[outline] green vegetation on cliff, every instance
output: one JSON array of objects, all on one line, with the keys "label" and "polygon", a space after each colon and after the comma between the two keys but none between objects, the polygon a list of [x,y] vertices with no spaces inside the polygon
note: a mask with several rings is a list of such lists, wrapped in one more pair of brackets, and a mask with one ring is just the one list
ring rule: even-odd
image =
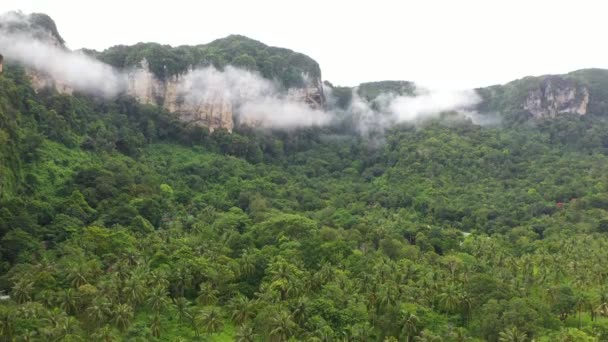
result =
[{"label": "green vegetation on cliff", "polygon": [[438,120],[419,127],[400,126],[389,129],[381,145],[332,128],[283,132],[239,130],[234,134],[184,126],[159,108],[140,105],[127,97],[110,101],[46,93],[34,94],[22,70],[10,66],[0,77],[0,235],[1,243],[0,288],[11,298],[0,300],[0,341],[28,336],[35,340],[236,340],[240,341],[333,340],[475,340],[504,341],[515,336],[542,341],[569,340],[582,341],[607,340],[605,269],[608,240],[608,122],[600,116],[561,115],[555,119],[504,127],[479,127],[465,121],[445,124]]},{"label": "green vegetation on cliff", "polygon": [[[388,129],[381,140],[369,141],[341,126],[276,132],[237,128],[234,133],[184,125],[161,108],[139,104],[131,98],[102,99],[33,91],[23,70],[10,64],[0,76],[0,292],[0,340],[59,341],[290,341],[608,341],[608,248],[608,84],[605,70],[582,70],[558,78],[553,85],[586,86],[591,96],[587,115],[564,113],[550,119],[535,120],[522,110],[522,102],[545,81],[541,78],[526,78],[509,84],[480,90],[484,109],[504,112],[505,126],[482,127],[465,120],[434,120],[419,126],[400,125]],[[189,65],[211,63],[220,68],[230,63],[252,68],[289,86],[289,73],[317,75],[318,64],[288,50],[269,48],[243,37],[233,36],[199,47],[171,48],[154,44],[110,48],[97,56],[123,69],[137,64],[145,57],[159,78],[184,71]],[[371,101],[384,92],[411,94],[412,83],[388,81],[360,85],[359,96]],[[338,107],[347,108],[352,96],[352,88],[334,87]]]},{"label": "green vegetation on cliff", "polygon": [[151,71],[160,79],[185,72],[191,67],[206,66],[212,65],[220,70],[229,64],[242,68],[260,72],[264,77],[277,80],[287,88],[292,87],[298,87],[304,85],[303,74],[311,78],[320,78],[321,72],[318,64],[308,56],[283,48],[270,47],[258,41],[240,35],[232,35],[204,45],[174,47],[152,43],[141,43],[131,46],[118,45],[96,54],[97,58],[116,67],[123,68],[138,66],[144,58],[148,61]]}]

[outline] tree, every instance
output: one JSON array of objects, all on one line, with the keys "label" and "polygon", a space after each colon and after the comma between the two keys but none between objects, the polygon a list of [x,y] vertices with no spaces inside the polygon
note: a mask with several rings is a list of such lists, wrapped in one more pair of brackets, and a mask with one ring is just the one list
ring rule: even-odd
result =
[{"label": "tree", "polygon": [[15,299],[18,303],[23,303],[27,301],[31,300],[34,288],[34,283],[31,281],[25,279],[21,279],[21,280],[15,283],[12,288],[12,294]]},{"label": "tree", "polygon": [[252,342],[256,341],[257,335],[254,331],[252,327],[247,325],[242,325],[238,330],[235,335],[235,341],[238,342]]},{"label": "tree", "polygon": [[94,341],[103,342],[115,342],[120,340],[117,333],[116,332],[111,326],[107,325],[104,326],[96,330],[91,336]]},{"label": "tree", "polygon": [[162,329],[162,326],[159,313],[155,313],[151,322],[150,327],[153,336],[157,338],[160,338]]},{"label": "tree", "polygon": [[407,311],[402,311],[401,314],[402,318],[401,329],[402,334],[405,335],[407,342],[412,341],[413,337],[418,333],[419,329],[418,324],[419,326],[419,318],[415,315]]},{"label": "tree", "polygon": [[186,318],[188,314],[188,308],[191,304],[187,299],[183,297],[178,297],[180,298],[175,298],[173,301],[176,309],[178,313],[180,323],[183,322],[184,318]]},{"label": "tree", "polygon": [[[139,277],[135,275],[131,275],[130,277],[125,280],[124,284],[121,289],[122,294],[122,298],[128,303],[134,306],[140,304],[143,300],[145,296],[145,284],[143,280]],[[156,294],[153,290],[148,299]]]},{"label": "tree", "polygon": [[68,313],[74,314],[79,312],[78,299],[78,295],[74,289],[70,288],[63,291],[60,296],[60,308]]},{"label": "tree", "polygon": [[157,315],[168,306],[169,300],[167,297],[167,290],[162,286],[157,286],[153,288],[151,292],[149,293],[148,298],[146,302],[152,311]]},{"label": "tree", "polygon": [[439,302],[446,311],[451,313],[455,312],[458,307],[462,304],[463,297],[460,289],[454,284],[450,284],[439,294],[438,298]]},{"label": "tree", "polygon": [[271,341],[278,341],[276,342],[286,341],[292,336],[294,335],[297,327],[296,323],[292,319],[291,315],[287,311],[283,310],[277,310],[271,318],[269,326],[270,330],[269,335]]},{"label": "tree", "polygon": [[208,334],[212,334],[220,332],[223,328],[224,324],[222,315],[219,309],[215,307],[204,309],[200,310],[197,316],[197,320],[198,322]]},{"label": "tree", "polygon": [[519,331],[516,327],[512,327],[508,329],[499,333],[499,342],[525,342],[528,340],[527,335],[523,332]]},{"label": "tree", "polygon": [[250,299],[242,295],[238,295],[231,300],[230,305],[232,311],[231,318],[233,322],[237,325],[242,325],[255,317],[256,309],[256,301]]},{"label": "tree", "polygon": [[105,323],[112,313],[112,306],[110,301],[105,297],[101,296],[94,299],[90,305],[86,308],[85,313],[86,316],[91,325],[95,327],[105,324]]},{"label": "tree", "polygon": [[114,323],[118,329],[122,331],[126,330],[129,326],[133,317],[133,310],[131,306],[127,304],[119,304],[114,307],[112,312],[113,318]]}]

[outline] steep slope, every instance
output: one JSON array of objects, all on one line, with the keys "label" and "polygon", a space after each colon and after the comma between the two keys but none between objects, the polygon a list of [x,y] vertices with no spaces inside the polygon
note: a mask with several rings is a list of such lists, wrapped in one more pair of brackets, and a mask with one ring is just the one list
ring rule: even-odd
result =
[{"label": "steep slope", "polygon": [[546,75],[538,77],[528,77],[505,84],[477,89],[483,100],[477,109],[481,112],[498,112],[510,121],[521,121],[530,118],[541,119],[554,118],[562,114],[591,115],[603,115],[608,113],[608,87],[608,70],[598,69],[585,69],[562,75]]},{"label": "steep slope", "polygon": [[[213,67],[221,71],[229,65],[256,73],[277,84],[290,100],[307,104],[314,108],[320,109],[325,102],[319,65],[309,57],[287,49],[272,47],[243,36],[234,35],[202,45],[174,47],[152,43],[141,43],[131,46],[116,46],[101,52],[86,49],[82,51],[122,71],[126,76],[126,86],[125,93],[135,98],[142,103],[160,106],[175,114],[180,120],[189,124],[208,127],[211,131],[218,128],[224,128],[231,132],[236,121],[232,100],[223,96],[218,88],[216,96],[195,101],[184,101],[185,93],[183,82],[192,72],[200,68]],[[46,15],[34,14],[10,13],[4,21],[10,23],[0,27],[4,32],[13,33],[18,32],[30,35],[36,39],[65,50],[64,43],[52,19]],[[61,93],[72,94],[75,90],[67,81],[50,76],[38,68],[29,68],[28,73],[35,89],[53,88]]]}]

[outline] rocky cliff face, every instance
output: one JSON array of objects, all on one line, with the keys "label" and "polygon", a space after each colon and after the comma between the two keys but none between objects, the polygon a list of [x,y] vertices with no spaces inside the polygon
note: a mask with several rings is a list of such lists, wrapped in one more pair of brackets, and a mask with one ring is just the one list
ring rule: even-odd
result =
[{"label": "rocky cliff face", "polygon": [[306,103],[315,109],[321,109],[325,103],[325,96],[323,90],[323,86],[321,78],[314,80],[307,80],[307,86],[300,88],[292,88],[288,90],[288,97],[294,100],[299,102]]},{"label": "rocky cliff face", "polygon": [[[182,81],[186,74],[182,74],[169,77],[160,81],[151,71],[147,61],[143,58],[139,67],[132,69],[126,73],[125,88],[126,94],[133,97],[140,103],[160,106],[175,114],[180,120],[189,124],[208,127],[210,131],[222,128],[231,132],[236,124],[235,115],[233,111],[233,103],[224,98],[220,94],[202,99],[196,99],[186,96],[188,89],[184,88]],[[312,108],[321,109],[325,102],[321,79],[308,82],[308,86],[300,88],[292,88],[287,91],[287,97],[296,101],[309,104]],[[62,93],[71,95],[74,91],[72,87],[35,69],[26,70],[36,91],[46,88],[53,88]]]},{"label": "rocky cliff face", "polygon": [[220,128],[232,131],[234,124],[232,104],[219,97],[210,100],[202,101],[185,100],[183,91],[180,86],[182,75],[173,76],[161,81],[150,71],[148,62],[143,59],[139,68],[130,71],[127,75],[127,94],[134,97],[141,103],[162,106],[170,112],[175,113],[180,120],[190,124],[199,125],[208,127],[210,131]]},{"label": "rocky cliff face", "polygon": [[528,95],[523,104],[523,109],[530,112],[534,118],[552,118],[561,113],[575,113],[581,115],[587,114],[587,107],[589,103],[589,92],[586,87],[566,78],[559,76],[546,76],[541,79],[538,86],[528,91]]}]

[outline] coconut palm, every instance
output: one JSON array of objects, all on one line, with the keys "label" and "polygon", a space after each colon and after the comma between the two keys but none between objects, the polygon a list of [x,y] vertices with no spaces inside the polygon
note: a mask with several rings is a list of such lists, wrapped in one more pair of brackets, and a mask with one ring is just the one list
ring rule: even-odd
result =
[{"label": "coconut palm", "polygon": [[11,293],[13,298],[20,304],[31,300],[34,287],[34,282],[23,279],[14,284],[12,288],[12,292]]},{"label": "coconut palm", "polygon": [[440,292],[438,297],[439,303],[447,312],[453,312],[461,305],[462,301],[462,294],[459,288],[453,284],[448,285],[441,294]]},{"label": "coconut palm", "polygon": [[519,331],[516,327],[512,327],[510,328],[505,330],[499,333],[499,342],[524,342],[528,340],[527,337],[526,333]]},{"label": "coconut palm", "polygon": [[271,279],[270,288],[279,292],[281,301],[285,301],[289,295],[296,293],[298,288],[298,278],[300,278],[301,271],[295,266],[280,257],[279,259],[269,265],[268,269]]},{"label": "coconut palm", "polygon": [[200,304],[205,305],[212,305],[216,303],[217,301],[217,297],[219,293],[214,287],[211,283],[207,282],[203,283],[201,283],[200,286],[199,294],[197,298],[197,302]]},{"label": "coconut palm", "polygon": [[149,294],[146,301],[147,305],[151,308],[154,313],[158,314],[168,306],[169,302],[167,295],[167,291],[164,287],[160,286],[155,286]]},{"label": "coconut palm", "polygon": [[252,327],[247,325],[244,325],[240,327],[235,335],[235,341],[238,342],[253,342],[255,341],[257,336],[254,331]]},{"label": "coconut palm", "polygon": [[251,275],[255,271],[256,263],[256,249],[249,248],[245,250],[241,256],[239,263],[239,274],[244,276]]},{"label": "coconut palm", "polygon": [[71,314],[78,313],[79,309],[78,304],[78,294],[73,288],[69,288],[65,290],[60,294],[60,308],[66,312],[66,313]]},{"label": "coconut palm", "polygon": [[234,323],[238,325],[241,325],[255,317],[256,309],[256,301],[250,299],[242,295],[238,295],[232,299],[230,303],[230,307],[232,311],[231,318]]},{"label": "coconut palm", "polygon": [[161,328],[162,330],[161,322],[159,314],[155,314],[151,322],[150,327],[153,336],[157,338],[160,338],[161,334]]},{"label": "coconut palm", "polygon": [[181,323],[183,322],[184,318],[186,318],[188,313],[187,310],[190,304],[191,304],[187,299],[183,297],[178,297],[180,298],[175,298],[173,301],[176,309],[178,313],[179,321]]},{"label": "coconut palm", "polygon": [[110,315],[112,307],[110,301],[105,297],[97,297],[90,304],[85,311],[86,319],[94,326],[98,326],[105,323]]},{"label": "coconut palm", "polygon": [[121,290],[122,297],[124,300],[132,305],[137,305],[142,302],[145,296],[145,285],[143,279],[136,276],[132,276],[125,280],[124,285]]},{"label": "coconut palm", "polygon": [[133,317],[133,310],[131,306],[127,304],[119,304],[114,307],[113,313],[112,311],[113,316],[113,320],[117,328],[123,331],[127,329],[130,324],[131,320]]},{"label": "coconut palm", "polygon": [[119,339],[114,328],[108,325],[106,325],[101,328],[97,329],[90,337],[94,340],[92,341],[105,342],[114,342],[119,341]]},{"label": "coconut palm", "polygon": [[402,317],[401,322],[401,331],[403,335],[405,335],[408,342],[412,340],[414,336],[418,333],[419,330],[418,325],[420,321],[417,316],[407,311],[402,311],[401,314]]},{"label": "coconut palm", "polygon": [[291,315],[287,311],[281,310],[277,311],[270,321],[270,331],[269,336],[271,341],[287,341],[290,337],[294,335],[297,325],[292,319]]},{"label": "coconut palm", "polygon": [[197,316],[197,320],[199,324],[203,326],[204,329],[207,333],[212,334],[219,332],[223,329],[224,324],[222,315],[218,308],[212,308],[200,310]]},{"label": "coconut palm", "polygon": [[[0,336],[4,337],[6,341],[11,341],[14,333],[15,333],[15,317],[14,312],[2,312],[2,315],[0,317]],[[4,339],[0,339],[1,340],[5,341]]]}]

